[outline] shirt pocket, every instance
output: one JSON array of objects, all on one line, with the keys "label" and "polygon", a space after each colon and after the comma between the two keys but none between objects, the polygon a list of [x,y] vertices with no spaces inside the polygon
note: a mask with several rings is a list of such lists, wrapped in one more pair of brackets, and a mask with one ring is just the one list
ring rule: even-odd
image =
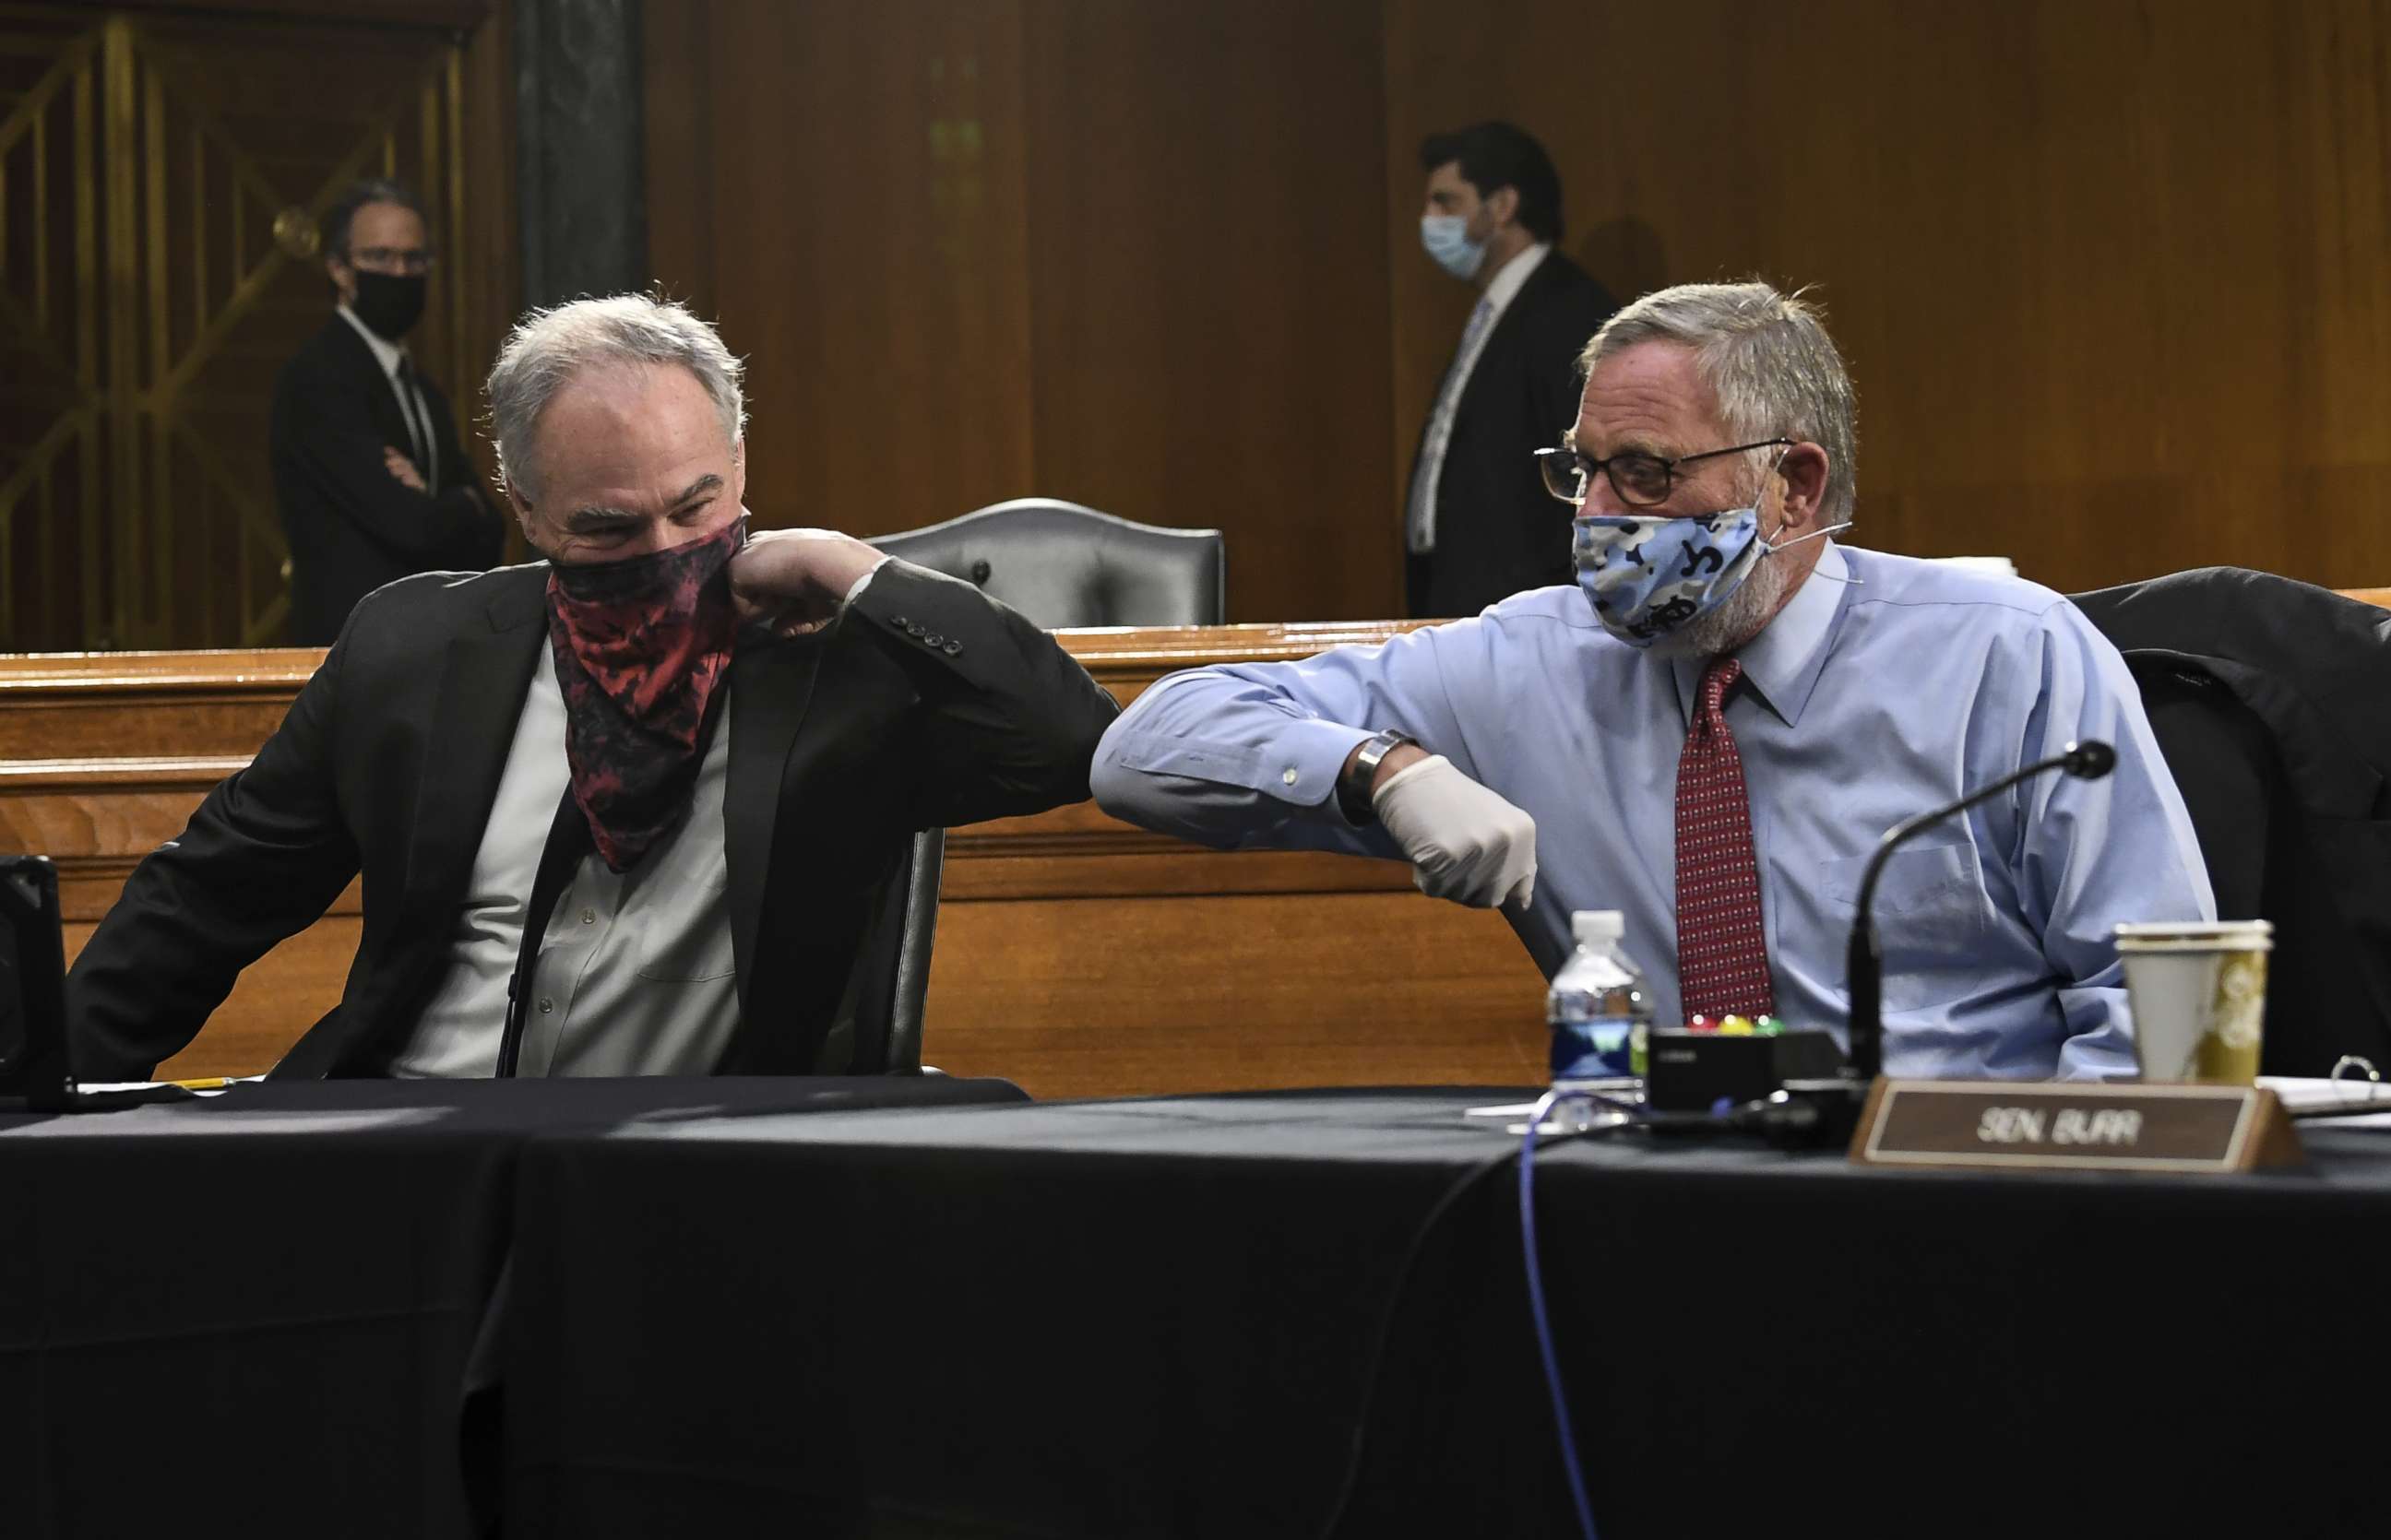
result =
[{"label": "shirt pocket", "polygon": [[723,897],[723,881],[719,877],[693,892],[684,892],[668,904],[649,907],[637,917],[639,978],[666,982],[696,982],[722,978],[735,972],[734,948]]},{"label": "shirt pocket", "polygon": [[[1885,959],[1885,996],[1887,1005],[1915,1006],[1945,995],[1958,977],[1973,972],[1993,918],[1975,848],[1962,841],[1898,851],[1888,858],[1878,881],[1871,908]],[[1847,929],[1855,918],[1859,889],[1871,855],[1819,862],[1815,877],[1828,914]]]}]

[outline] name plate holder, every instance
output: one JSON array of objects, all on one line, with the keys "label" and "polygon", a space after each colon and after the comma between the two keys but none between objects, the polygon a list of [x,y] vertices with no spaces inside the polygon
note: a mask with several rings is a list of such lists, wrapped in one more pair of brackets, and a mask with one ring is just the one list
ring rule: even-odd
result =
[{"label": "name plate holder", "polygon": [[2239,1173],[2302,1164],[2306,1159],[2291,1120],[2272,1089],[2206,1084],[1976,1082],[1878,1079],[1872,1086],[1849,1150],[1852,1161],[1874,1166],[2014,1171],[2126,1172],[2183,1174]]}]

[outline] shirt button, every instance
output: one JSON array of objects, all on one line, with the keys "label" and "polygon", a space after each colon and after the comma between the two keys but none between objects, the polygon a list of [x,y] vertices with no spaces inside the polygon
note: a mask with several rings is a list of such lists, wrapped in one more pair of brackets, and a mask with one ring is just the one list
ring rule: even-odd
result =
[{"label": "shirt button", "polygon": [[1298,768],[1290,766],[1283,771],[1282,779],[1283,783],[1288,786],[1295,786],[1299,779]]},{"label": "shirt button", "polygon": [[544,997],[538,1002],[538,1008],[544,1014],[552,1013],[554,1007],[553,998]]},{"label": "shirt button", "polygon": [[580,913],[580,922],[584,925],[593,925],[597,918],[594,909],[586,907]]}]

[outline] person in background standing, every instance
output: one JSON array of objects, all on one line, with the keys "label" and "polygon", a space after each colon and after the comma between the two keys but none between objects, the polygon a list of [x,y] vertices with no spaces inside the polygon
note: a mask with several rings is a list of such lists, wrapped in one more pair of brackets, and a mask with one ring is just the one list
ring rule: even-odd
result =
[{"label": "person in background standing", "polygon": [[1419,155],[1427,181],[1421,225],[1422,245],[1442,269],[1481,291],[1423,426],[1410,482],[1405,519],[1409,613],[1417,618],[1469,615],[1517,592],[1571,581],[1570,520],[1543,487],[1534,458],[1576,416],[1579,353],[1618,305],[1603,286],[1555,247],[1564,233],[1560,180],[1542,145],[1513,123],[1492,122],[1427,137]]},{"label": "person in background standing", "polygon": [[393,180],[372,179],[356,183],[331,207],[324,221],[325,268],[337,298],[333,316],[278,376],[272,407],[270,445],[276,494],[292,562],[289,638],[293,645],[326,646],[334,641],[359,598],[386,584],[425,570],[486,570],[499,559],[504,526],[460,446],[446,397],[417,370],[403,341],[424,310],[433,256],[422,212],[407,188]]}]

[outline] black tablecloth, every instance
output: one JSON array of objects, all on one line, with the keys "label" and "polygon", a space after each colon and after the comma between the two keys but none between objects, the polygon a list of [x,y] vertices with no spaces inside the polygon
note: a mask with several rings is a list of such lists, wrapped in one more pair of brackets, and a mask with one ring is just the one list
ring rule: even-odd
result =
[{"label": "black tablecloth", "polygon": [[[1348,1535],[1572,1534],[1524,1302],[1514,1171],[1496,1164],[1506,1141],[1457,1116],[1488,1092],[1321,1093],[967,1110],[932,1120],[869,1112],[681,1124],[538,1142],[523,1161],[518,1280],[527,1300],[511,1352],[511,1534],[814,1534],[1083,1536],[1318,1534],[1340,1505]],[[1540,1158],[1539,1209],[1559,1345],[1603,1534],[2343,1534],[2377,1531],[2383,1443],[2372,1379],[2391,1199],[2391,1136],[2310,1131],[2311,1172],[2238,1179],[1881,1173],[1758,1149],[1578,1142]],[[1424,1216],[1457,1196],[1402,1267]]]},{"label": "black tablecloth", "polygon": [[459,1418],[464,1375],[512,1230],[515,1162],[524,1141],[543,1132],[703,1116],[724,1127],[742,1114],[840,1107],[1021,1099],[1004,1082],[927,1079],[276,1083],[244,1086],[203,1101],[65,1118],[0,1115],[0,1535],[123,1537],[149,1534],[447,1536],[465,1531]]}]

